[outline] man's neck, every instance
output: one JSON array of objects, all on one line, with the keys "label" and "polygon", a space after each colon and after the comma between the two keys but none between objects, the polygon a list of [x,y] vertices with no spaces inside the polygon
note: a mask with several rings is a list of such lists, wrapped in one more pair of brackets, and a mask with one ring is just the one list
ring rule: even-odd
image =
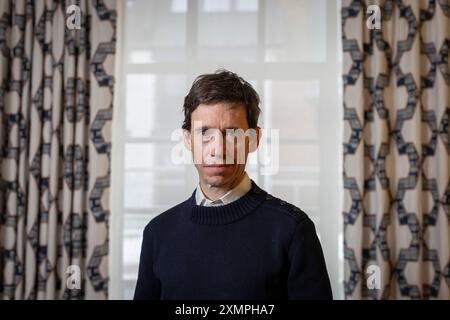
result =
[{"label": "man's neck", "polygon": [[241,175],[234,180],[230,185],[217,187],[216,186],[212,186],[205,183],[203,183],[200,179],[200,186],[203,193],[209,200],[213,201],[219,199],[229,191],[236,187],[244,178],[246,174],[245,170]]}]

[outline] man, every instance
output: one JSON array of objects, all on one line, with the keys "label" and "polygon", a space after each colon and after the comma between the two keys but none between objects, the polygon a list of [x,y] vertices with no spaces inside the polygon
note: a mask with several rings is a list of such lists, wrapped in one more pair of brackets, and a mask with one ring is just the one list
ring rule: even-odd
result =
[{"label": "man", "polygon": [[[260,112],[258,95],[250,84],[234,73],[224,70],[219,70],[215,73],[198,76],[184,101],[184,115],[185,145],[192,152],[199,179],[199,185],[189,199],[152,219],[144,231],[138,277],[134,299],[332,299],[331,288],[321,247],[312,221],[302,210],[269,194],[257,186],[244,170],[248,152],[256,151],[262,133],[257,123]],[[247,134],[238,136],[237,131]]]}]

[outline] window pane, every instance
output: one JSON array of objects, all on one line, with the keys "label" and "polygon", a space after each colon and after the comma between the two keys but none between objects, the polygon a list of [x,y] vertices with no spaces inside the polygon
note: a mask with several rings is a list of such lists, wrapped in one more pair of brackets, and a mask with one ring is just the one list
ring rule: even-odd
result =
[{"label": "window pane", "polygon": [[124,218],[123,235],[124,239],[123,244],[123,279],[127,280],[136,279],[137,275],[140,254],[142,241],[143,231],[145,227],[155,215],[153,214],[146,214],[142,213],[138,214],[125,213]]},{"label": "window pane", "polygon": [[222,63],[228,61],[240,61],[244,62],[257,60],[258,41],[258,18],[257,3],[252,3],[255,10],[250,10],[241,4],[240,7],[231,7],[231,1],[213,1],[201,0],[199,8],[198,27],[198,43],[199,41],[198,56],[199,60],[218,61]]},{"label": "window pane", "polygon": [[319,139],[319,111],[320,85],[319,81],[283,81],[267,80],[265,83],[264,108],[271,110],[271,113],[272,129],[280,129],[280,139],[286,138],[297,139]]},{"label": "window pane", "polygon": [[134,279],[132,280],[124,280],[123,283],[123,299],[126,300],[132,300],[134,296],[134,293],[137,281]]},{"label": "window pane", "polygon": [[145,63],[171,61],[182,61],[185,59],[186,35],[186,16],[187,0],[174,0],[170,1],[148,0],[143,1],[133,0],[128,0],[128,4],[126,20],[127,21],[126,36],[129,63]]},{"label": "window pane", "polygon": [[203,10],[206,12],[218,12],[229,11],[231,7],[231,0],[223,0],[219,1],[215,0],[203,0]]},{"label": "window pane", "polygon": [[178,203],[187,199],[190,195],[185,192],[184,174],[174,171],[158,171],[138,170],[132,171],[128,169],[125,173],[124,200],[126,208],[149,208],[155,205],[171,207],[174,203]]},{"label": "window pane", "polygon": [[282,180],[274,177],[270,183],[270,189],[273,194],[278,197],[299,207],[307,213],[313,215],[318,214],[319,200],[319,189],[320,185],[319,180]]},{"label": "window pane", "polygon": [[317,144],[293,144],[283,143],[279,145],[280,157],[280,165],[278,173],[275,175],[267,177],[267,185],[270,192],[277,196],[300,207],[308,213],[312,215],[318,214],[319,205],[320,169],[320,146]]},{"label": "window pane", "polygon": [[[305,180],[320,180],[320,173],[319,166],[280,166],[279,170],[275,177],[281,180],[294,180],[298,181]],[[285,161],[280,161],[283,162]]]},{"label": "window pane", "polygon": [[184,171],[184,166],[173,163],[171,158],[173,149],[176,144],[146,143],[127,143],[125,147],[125,169],[142,169],[165,170],[179,171],[181,175]]},{"label": "window pane", "polygon": [[172,131],[181,127],[184,118],[182,110],[184,98],[186,91],[186,75],[165,75],[143,74],[129,74],[127,77],[127,93],[126,106],[127,110],[126,123],[127,137],[148,137],[153,136],[170,138]]},{"label": "window pane", "polygon": [[326,62],[326,0],[283,0],[281,1],[267,1],[266,15],[265,20],[265,43],[266,47],[265,60],[271,62],[305,61],[308,62]]},{"label": "window pane", "polygon": [[320,162],[320,146],[317,144],[298,144],[284,143],[279,145],[280,157],[280,167],[295,167],[313,170],[319,168]]},{"label": "window pane", "polygon": [[258,0],[235,0],[236,2],[236,10],[239,11],[257,11],[258,9]]}]

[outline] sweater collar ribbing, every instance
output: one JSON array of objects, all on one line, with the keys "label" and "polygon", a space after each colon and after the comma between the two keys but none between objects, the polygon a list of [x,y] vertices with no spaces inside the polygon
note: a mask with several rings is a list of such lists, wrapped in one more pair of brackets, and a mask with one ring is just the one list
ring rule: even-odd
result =
[{"label": "sweater collar ribbing", "polygon": [[196,223],[207,225],[217,225],[228,224],[241,219],[250,213],[263,202],[266,196],[267,192],[258,187],[255,182],[251,179],[252,188],[242,197],[226,205],[209,207],[205,206],[200,206],[196,204],[195,191],[193,193],[188,203],[191,208],[191,220]]}]

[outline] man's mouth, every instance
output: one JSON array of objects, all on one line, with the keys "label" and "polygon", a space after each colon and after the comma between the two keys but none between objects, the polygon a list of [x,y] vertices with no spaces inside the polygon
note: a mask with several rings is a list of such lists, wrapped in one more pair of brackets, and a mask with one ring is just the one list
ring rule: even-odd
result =
[{"label": "man's mouth", "polygon": [[232,166],[232,164],[214,164],[210,165],[203,165],[203,167],[212,168],[220,168],[225,167]]}]

